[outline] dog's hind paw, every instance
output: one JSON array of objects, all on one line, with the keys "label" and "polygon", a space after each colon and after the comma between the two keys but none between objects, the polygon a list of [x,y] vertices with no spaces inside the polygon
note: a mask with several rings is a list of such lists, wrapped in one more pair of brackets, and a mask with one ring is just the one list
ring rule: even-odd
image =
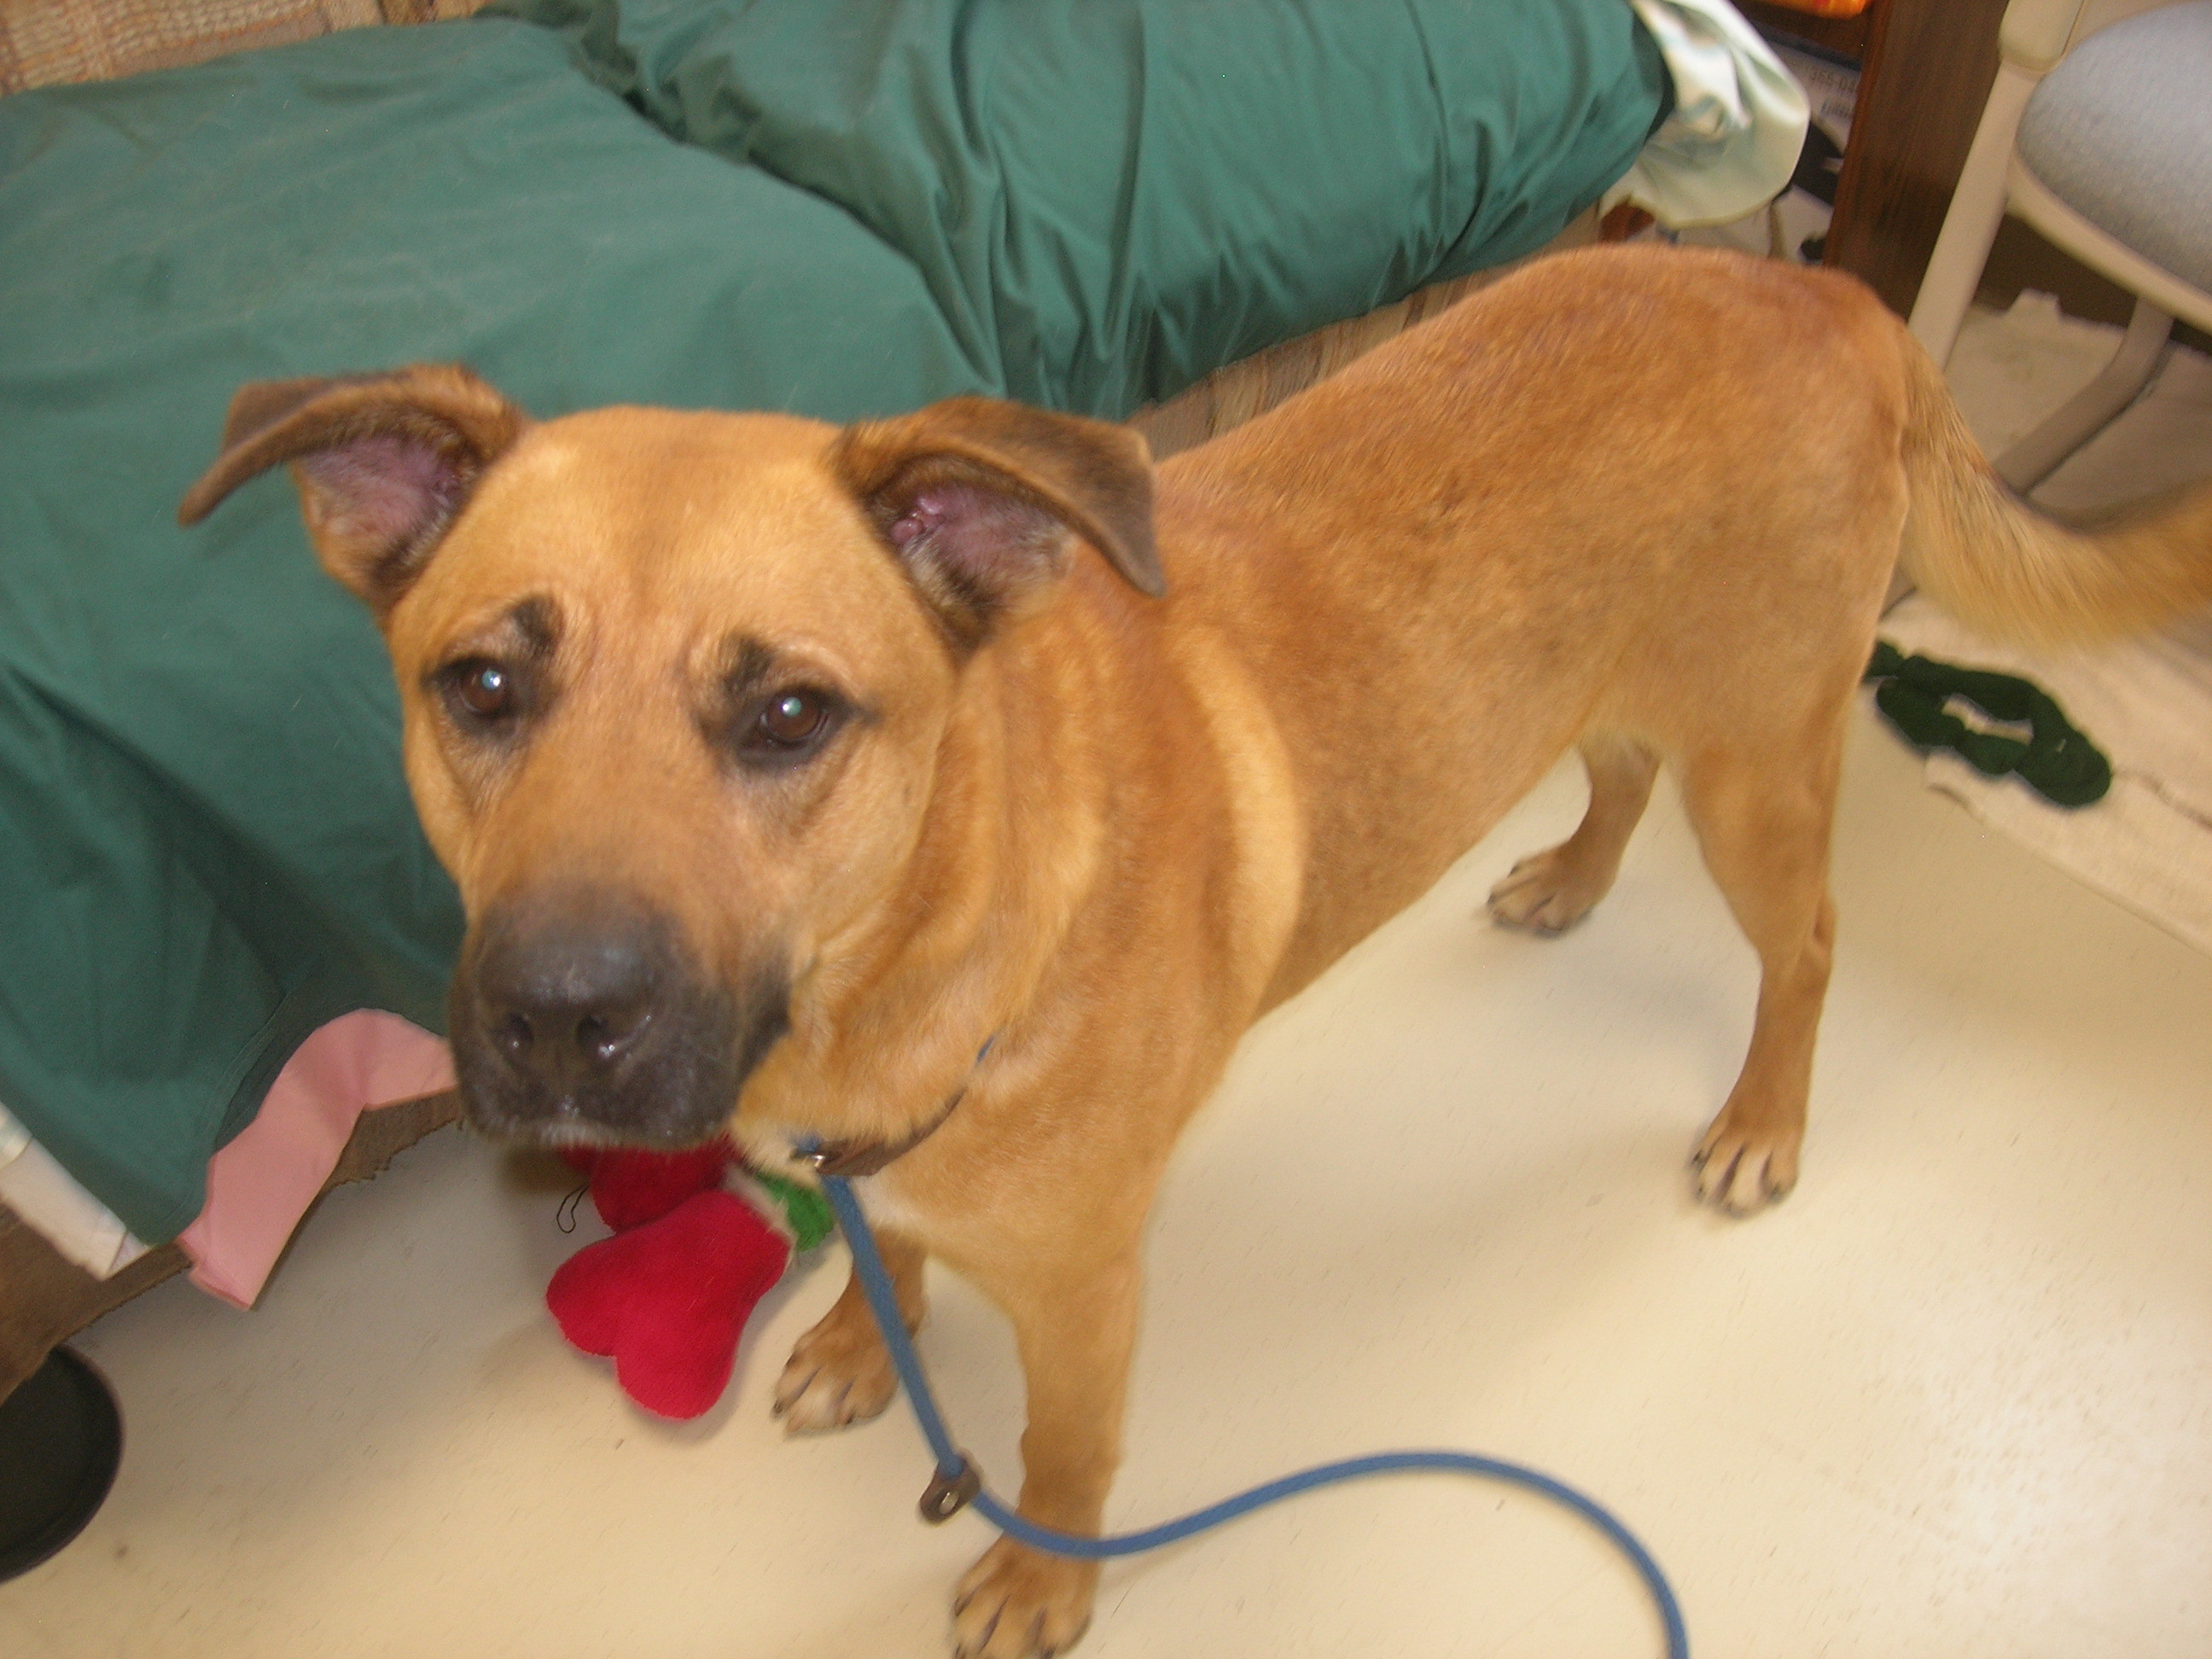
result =
[{"label": "dog's hind paw", "polygon": [[897,1376],[878,1334],[865,1318],[856,1329],[842,1302],[798,1341],[778,1382],[772,1409],[788,1434],[825,1432],[872,1419],[881,1413],[896,1395]]},{"label": "dog's hind paw", "polygon": [[1520,860],[1489,895],[1487,908],[1494,921],[1551,937],[1565,932],[1587,915],[1610,886],[1609,875],[1602,880],[1579,868],[1564,845]]},{"label": "dog's hind paw", "polygon": [[956,1659],[1048,1659],[1071,1648],[1088,1626],[1099,1569],[1098,1564],[1049,1557],[1002,1538],[985,1553],[961,1580],[953,1605]]}]

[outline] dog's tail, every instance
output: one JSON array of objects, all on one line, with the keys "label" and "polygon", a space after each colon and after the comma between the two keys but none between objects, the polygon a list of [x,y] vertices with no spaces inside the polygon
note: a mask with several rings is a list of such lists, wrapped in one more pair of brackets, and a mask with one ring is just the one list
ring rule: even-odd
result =
[{"label": "dog's tail", "polygon": [[1993,635],[2030,645],[2088,642],[2147,631],[2212,602],[2212,478],[2144,501],[2094,529],[2069,529],[2026,502],[1996,476],[1966,425],[1937,367],[1908,335],[1900,340],[1908,380],[1908,422],[1902,449],[1911,499],[1904,539],[1904,566],[1915,580],[1954,614]]}]

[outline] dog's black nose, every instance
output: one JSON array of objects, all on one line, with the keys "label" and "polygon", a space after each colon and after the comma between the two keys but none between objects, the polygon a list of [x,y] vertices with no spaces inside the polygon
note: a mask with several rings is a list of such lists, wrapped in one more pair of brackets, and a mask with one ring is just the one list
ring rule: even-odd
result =
[{"label": "dog's black nose", "polygon": [[508,1093],[530,1099],[551,1117],[602,1117],[604,1106],[623,1090],[623,1074],[654,1048],[657,1029],[687,996],[668,926],[651,911],[605,894],[565,894],[501,908],[488,916],[456,981],[456,994],[467,981],[467,1030],[456,1030],[456,1040],[495,1056]]},{"label": "dog's black nose", "polygon": [[609,1071],[630,1050],[650,1020],[651,978],[640,955],[627,948],[592,948],[558,964],[538,963],[510,981],[503,978],[485,985],[484,993],[495,1023],[492,1036],[512,1063],[555,1072],[574,1067],[580,1077]]},{"label": "dog's black nose", "polygon": [[696,1145],[723,1132],[745,1076],[786,1027],[784,978],[779,972],[756,972],[740,998],[698,968],[671,917],[614,889],[543,889],[490,908],[473,928],[453,978],[450,1031],[465,1104],[477,1126],[495,1135],[622,1141],[661,1146]]},{"label": "dog's black nose", "polygon": [[609,1080],[646,1042],[674,965],[665,926],[648,913],[604,898],[578,896],[559,903],[512,908],[489,920],[467,969],[481,1036],[514,1069],[561,1097]]}]

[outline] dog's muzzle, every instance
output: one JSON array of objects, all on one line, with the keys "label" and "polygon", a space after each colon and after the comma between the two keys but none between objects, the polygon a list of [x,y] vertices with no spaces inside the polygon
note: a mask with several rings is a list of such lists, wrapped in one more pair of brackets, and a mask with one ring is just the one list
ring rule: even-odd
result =
[{"label": "dog's muzzle", "polygon": [[786,1027],[786,998],[779,976],[765,975],[742,996],[697,973],[678,945],[676,927],[667,918],[621,896],[594,890],[532,897],[495,907],[472,932],[453,981],[449,1018],[458,1079],[470,1118],[485,1132],[507,1138],[687,1146],[723,1133],[744,1079]]}]

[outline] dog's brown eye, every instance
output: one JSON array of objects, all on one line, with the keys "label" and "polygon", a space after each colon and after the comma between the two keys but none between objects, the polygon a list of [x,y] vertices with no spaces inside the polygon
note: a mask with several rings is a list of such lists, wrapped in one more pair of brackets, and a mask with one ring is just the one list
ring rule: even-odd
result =
[{"label": "dog's brown eye", "polygon": [[454,682],[454,696],[469,713],[483,720],[496,720],[510,713],[514,703],[514,690],[509,672],[495,663],[478,662],[463,665]]},{"label": "dog's brown eye", "polygon": [[802,690],[787,690],[773,696],[761,711],[757,725],[760,734],[771,743],[787,748],[794,748],[808,743],[821,732],[829,717],[828,704],[818,694]]}]

